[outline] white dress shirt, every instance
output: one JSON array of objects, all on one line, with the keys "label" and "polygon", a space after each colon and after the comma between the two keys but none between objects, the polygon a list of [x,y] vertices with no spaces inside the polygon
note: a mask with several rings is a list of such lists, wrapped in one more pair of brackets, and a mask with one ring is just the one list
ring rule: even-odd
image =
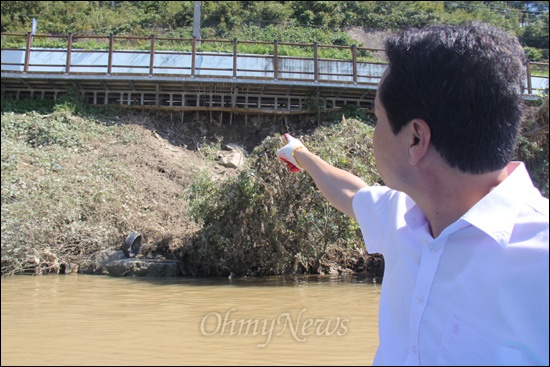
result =
[{"label": "white dress shirt", "polygon": [[369,253],[383,253],[385,261],[385,271],[382,284],[379,314],[379,346],[374,361],[376,365],[549,365],[549,203],[533,185],[523,163],[513,162],[508,165],[509,176],[458,220],[449,226],[435,239],[431,236],[427,219],[419,207],[406,194],[381,186],[362,189],[353,198],[353,207]]}]

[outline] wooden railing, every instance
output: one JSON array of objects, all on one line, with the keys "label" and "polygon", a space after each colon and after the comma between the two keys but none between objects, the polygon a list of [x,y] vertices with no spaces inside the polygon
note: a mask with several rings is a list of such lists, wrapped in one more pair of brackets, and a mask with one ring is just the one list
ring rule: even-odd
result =
[{"label": "wooden railing", "polygon": [[[10,33],[2,33],[2,51],[24,51],[24,61],[18,62],[4,61],[4,52],[2,59],[2,72],[13,72],[26,74],[41,73],[56,73],[68,75],[82,74],[85,68],[99,70],[95,74],[112,75],[156,75],[186,77],[208,76],[237,78],[265,79],[275,81],[282,80],[376,85],[385,66],[383,59],[383,50],[356,46],[320,45],[316,43],[302,43],[251,41],[185,38],[126,36],[72,35],[32,35],[30,32],[26,34]],[[31,54],[46,48],[32,48],[34,39],[61,40],[66,38],[66,44],[59,42],[55,43],[55,47],[47,47],[48,51],[54,53],[64,53],[62,63],[31,63]],[[73,55],[84,52],[90,52],[96,54],[107,54],[106,63],[82,64],[73,63]],[[147,63],[140,65],[115,63],[115,55],[121,59],[124,54],[148,56]],[[210,57],[228,60],[217,67],[198,66],[197,57]],[[530,96],[533,92],[532,66],[548,68],[548,64],[529,62],[527,66],[527,90]],[[261,47],[262,54],[239,51],[239,45]],[[19,38],[18,47],[4,47],[4,42],[8,37]],[[166,65],[156,59],[156,55],[160,60],[167,55],[174,55],[175,64]],[[281,52],[282,48],[302,51],[302,56],[289,56],[287,52]],[[86,40],[91,41],[94,47],[78,47]],[[131,45],[133,49],[117,49],[116,44]],[[264,59],[256,64],[249,61],[253,58]],[[45,67],[57,68],[57,71],[44,71]],[[377,59],[371,57],[367,59],[368,55],[380,55]],[[215,47],[219,45],[224,53],[220,53]],[[187,58],[176,58],[183,55]]]},{"label": "wooden railing", "polygon": [[[316,43],[306,44],[274,41],[273,42],[208,39],[158,37],[154,35],[148,37],[128,36],[80,36],[71,34],[67,35],[33,35],[29,32],[28,34],[2,33],[2,50],[17,50],[22,51],[23,47],[4,47],[5,37],[25,38],[25,55],[23,63],[2,61],[2,70],[6,71],[11,66],[24,74],[33,73],[32,67],[48,67],[64,68],[57,73],[74,74],[76,68],[88,67],[104,70],[106,75],[123,74],[114,69],[130,68],[134,69],[141,68],[142,72],[132,72],[133,75],[173,75],[194,77],[201,73],[205,75],[223,72],[223,76],[238,78],[256,73],[260,75],[258,78],[277,80],[296,80],[305,79],[316,82],[324,81],[377,84],[371,80],[381,77],[379,72],[374,73],[361,66],[367,64],[384,65],[384,61],[358,61],[360,57],[375,53],[381,54],[384,50],[354,46],[320,45]],[[47,47],[48,51],[66,53],[63,64],[41,64],[31,61],[31,52],[46,49],[33,48],[33,42],[36,38],[59,39],[66,39],[66,45],[62,48]],[[85,65],[76,65],[73,61],[73,56],[78,52],[107,53],[107,64]],[[115,63],[115,56],[123,53],[142,54],[149,54],[148,65],[124,65]],[[232,65],[225,64],[221,67],[198,67],[197,62],[198,56],[209,56],[224,57],[232,57]],[[156,55],[190,55],[190,66],[185,66],[183,61],[177,65],[164,65],[155,60]],[[271,59],[270,69],[260,68],[247,68],[246,62],[240,62],[245,58]],[[239,51],[239,45],[249,45],[262,48],[263,54],[244,53]],[[311,62],[311,70],[296,70],[288,66],[301,60]],[[115,47],[116,43],[123,44],[134,43],[133,48],[138,44],[142,46],[147,43],[148,50],[141,49],[129,50]],[[92,40],[97,48],[88,49],[76,46],[77,43],[82,44],[84,40]],[[289,56],[287,52],[281,52],[281,48],[301,50],[302,56]],[[330,70],[325,63],[343,62],[336,71]],[[212,51],[216,47],[221,48],[225,55]],[[170,43],[172,47],[167,47],[165,43]],[[322,57],[330,53],[331,57]],[[159,43],[164,49],[159,50]],[[56,45],[62,45],[58,41]]]}]

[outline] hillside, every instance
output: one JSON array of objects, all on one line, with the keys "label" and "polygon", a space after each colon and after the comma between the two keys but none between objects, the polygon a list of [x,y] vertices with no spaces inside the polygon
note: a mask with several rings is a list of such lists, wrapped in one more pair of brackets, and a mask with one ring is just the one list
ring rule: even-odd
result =
[{"label": "hillside", "polygon": [[[364,29],[380,31],[410,27],[421,27],[433,24],[456,24],[473,20],[485,22],[516,34],[528,49],[532,61],[548,60],[548,1],[488,2],[455,1],[451,2],[425,1],[347,1],[341,2],[283,1],[246,1],[214,2],[201,2],[201,39],[234,39],[245,40],[313,43],[350,46],[355,41],[347,35],[350,29]],[[192,37],[194,20],[194,1],[75,1],[71,2],[55,1],[2,1],[1,6],[1,32],[24,33],[31,31],[33,18],[36,22],[36,34],[122,35],[147,36],[154,34],[159,36],[187,38]],[[371,43],[365,38],[363,45],[368,47]]]}]

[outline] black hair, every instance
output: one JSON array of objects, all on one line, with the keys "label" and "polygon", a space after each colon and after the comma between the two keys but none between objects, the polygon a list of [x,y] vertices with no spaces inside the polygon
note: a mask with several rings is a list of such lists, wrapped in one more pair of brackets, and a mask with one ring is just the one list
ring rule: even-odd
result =
[{"label": "black hair", "polygon": [[384,42],[389,62],[389,73],[379,89],[379,98],[386,111],[393,133],[397,134],[407,123],[416,118],[425,119],[431,130],[431,143],[449,165],[464,172],[478,174],[494,171],[504,167],[514,158],[516,139],[521,120],[524,85],[526,79],[525,52],[516,37],[485,24],[478,23],[461,26],[434,26],[422,29],[410,29],[390,37]]}]

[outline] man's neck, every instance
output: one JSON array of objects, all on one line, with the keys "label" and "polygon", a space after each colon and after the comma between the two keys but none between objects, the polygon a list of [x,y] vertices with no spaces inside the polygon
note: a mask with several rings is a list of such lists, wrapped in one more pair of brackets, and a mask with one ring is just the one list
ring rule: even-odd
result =
[{"label": "man's neck", "polygon": [[501,183],[510,174],[506,168],[501,170],[479,175],[475,175],[464,173],[452,168],[448,168],[437,172],[431,171],[429,176],[425,176],[432,178],[424,180],[423,185],[423,190],[419,190],[416,194],[410,195],[420,207],[426,216],[430,224],[431,234],[435,239],[446,228],[460,218],[495,187]]}]

